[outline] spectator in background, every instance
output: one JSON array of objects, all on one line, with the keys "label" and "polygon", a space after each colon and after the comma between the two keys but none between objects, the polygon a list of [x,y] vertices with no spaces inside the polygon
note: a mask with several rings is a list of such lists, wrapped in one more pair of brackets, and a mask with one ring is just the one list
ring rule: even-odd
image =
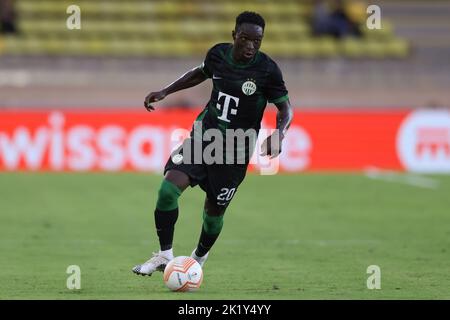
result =
[{"label": "spectator in background", "polygon": [[319,0],[315,0],[312,21],[313,31],[316,36],[326,35],[330,35],[336,38],[343,38],[349,36],[361,36],[361,32],[359,28],[359,21],[355,21],[355,17],[359,16],[361,6],[359,2],[353,1],[347,3],[342,0],[327,1]]},{"label": "spectator in background", "polygon": [[0,0],[0,32],[3,33],[13,33],[17,32],[16,25],[16,16],[13,3],[13,0]]},{"label": "spectator in background", "polygon": [[329,30],[330,21],[330,17],[328,5],[326,1],[322,0],[315,0],[313,9],[312,22],[313,33],[316,35],[321,35],[328,34]]}]

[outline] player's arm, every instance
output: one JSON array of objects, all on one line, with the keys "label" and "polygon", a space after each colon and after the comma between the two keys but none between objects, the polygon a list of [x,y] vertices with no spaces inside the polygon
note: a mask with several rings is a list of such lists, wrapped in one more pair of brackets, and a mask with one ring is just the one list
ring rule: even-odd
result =
[{"label": "player's arm", "polygon": [[291,123],[293,118],[293,109],[291,105],[289,99],[275,104],[278,110],[276,120],[276,131],[263,142],[261,150],[261,155],[263,156],[267,155],[273,158],[277,156],[281,153],[282,149],[282,142]]},{"label": "player's arm", "polygon": [[187,72],[175,81],[170,84],[161,90],[156,92],[152,92],[146,96],[144,103],[146,109],[151,112],[154,108],[151,103],[159,101],[163,99],[168,95],[175,92],[188,88],[195,86],[208,79],[207,75],[202,71],[202,67],[200,66]]},{"label": "player's arm", "polygon": [[293,118],[293,109],[291,105],[289,100],[286,100],[286,101],[275,104],[278,110],[277,115],[277,122],[276,127],[278,130],[280,135],[280,139],[283,140],[285,136],[288,129],[289,128]]}]

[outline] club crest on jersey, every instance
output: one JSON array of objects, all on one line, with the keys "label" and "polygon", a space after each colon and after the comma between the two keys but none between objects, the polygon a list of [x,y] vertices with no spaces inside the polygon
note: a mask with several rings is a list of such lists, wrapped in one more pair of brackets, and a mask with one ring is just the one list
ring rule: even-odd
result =
[{"label": "club crest on jersey", "polygon": [[255,92],[257,88],[254,80],[253,79],[249,79],[249,80],[243,83],[242,87],[242,91],[245,95],[249,96],[255,93]]}]

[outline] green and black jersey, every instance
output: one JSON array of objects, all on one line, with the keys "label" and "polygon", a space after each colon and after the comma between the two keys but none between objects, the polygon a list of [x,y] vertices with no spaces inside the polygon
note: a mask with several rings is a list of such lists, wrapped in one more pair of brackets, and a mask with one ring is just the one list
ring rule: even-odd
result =
[{"label": "green and black jersey", "polygon": [[[253,151],[267,102],[276,103],[288,100],[288,95],[280,69],[272,59],[262,52],[258,52],[250,62],[243,64],[235,62],[232,57],[232,44],[226,43],[221,43],[212,47],[208,52],[201,68],[205,75],[213,80],[213,88],[209,102],[197,118],[197,127],[200,120],[203,133],[209,129],[219,129],[222,135],[227,135],[223,142],[229,141],[229,131],[235,132],[239,129],[251,133],[251,138],[241,144],[237,143],[232,147],[224,146],[226,152],[234,151],[234,160],[245,158],[244,162],[248,163]],[[200,138],[195,129],[191,133],[191,137]],[[203,145],[208,144],[203,141]]]},{"label": "green and black jersey", "polygon": [[202,120],[204,128],[232,129],[252,129],[259,130],[260,125],[267,102],[276,103],[288,100],[288,95],[280,69],[274,61],[267,55],[259,51],[248,64],[239,64],[232,59],[232,44],[222,43],[214,46],[209,50],[201,67],[202,71],[213,81],[213,88],[209,102],[197,119]]}]

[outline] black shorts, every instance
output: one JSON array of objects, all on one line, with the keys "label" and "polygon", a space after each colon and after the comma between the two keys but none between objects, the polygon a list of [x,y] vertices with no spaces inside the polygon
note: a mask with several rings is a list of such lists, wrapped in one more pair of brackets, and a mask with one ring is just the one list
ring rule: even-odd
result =
[{"label": "black shorts", "polygon": [[239,186],[245,177],[247,169],[247,164],[215,164],[195,163],[192,161],[189,163],[180,162],[174,163],[175,156],[182,153],[182,147],[172,153],[167,162],[164,169],[164,174],[170,170],[177,170],[183,172],[189,176],[191,188],[198,185],[206,192],[207,198],[215,203],[218,207],[225,208],[228,206]]}]

